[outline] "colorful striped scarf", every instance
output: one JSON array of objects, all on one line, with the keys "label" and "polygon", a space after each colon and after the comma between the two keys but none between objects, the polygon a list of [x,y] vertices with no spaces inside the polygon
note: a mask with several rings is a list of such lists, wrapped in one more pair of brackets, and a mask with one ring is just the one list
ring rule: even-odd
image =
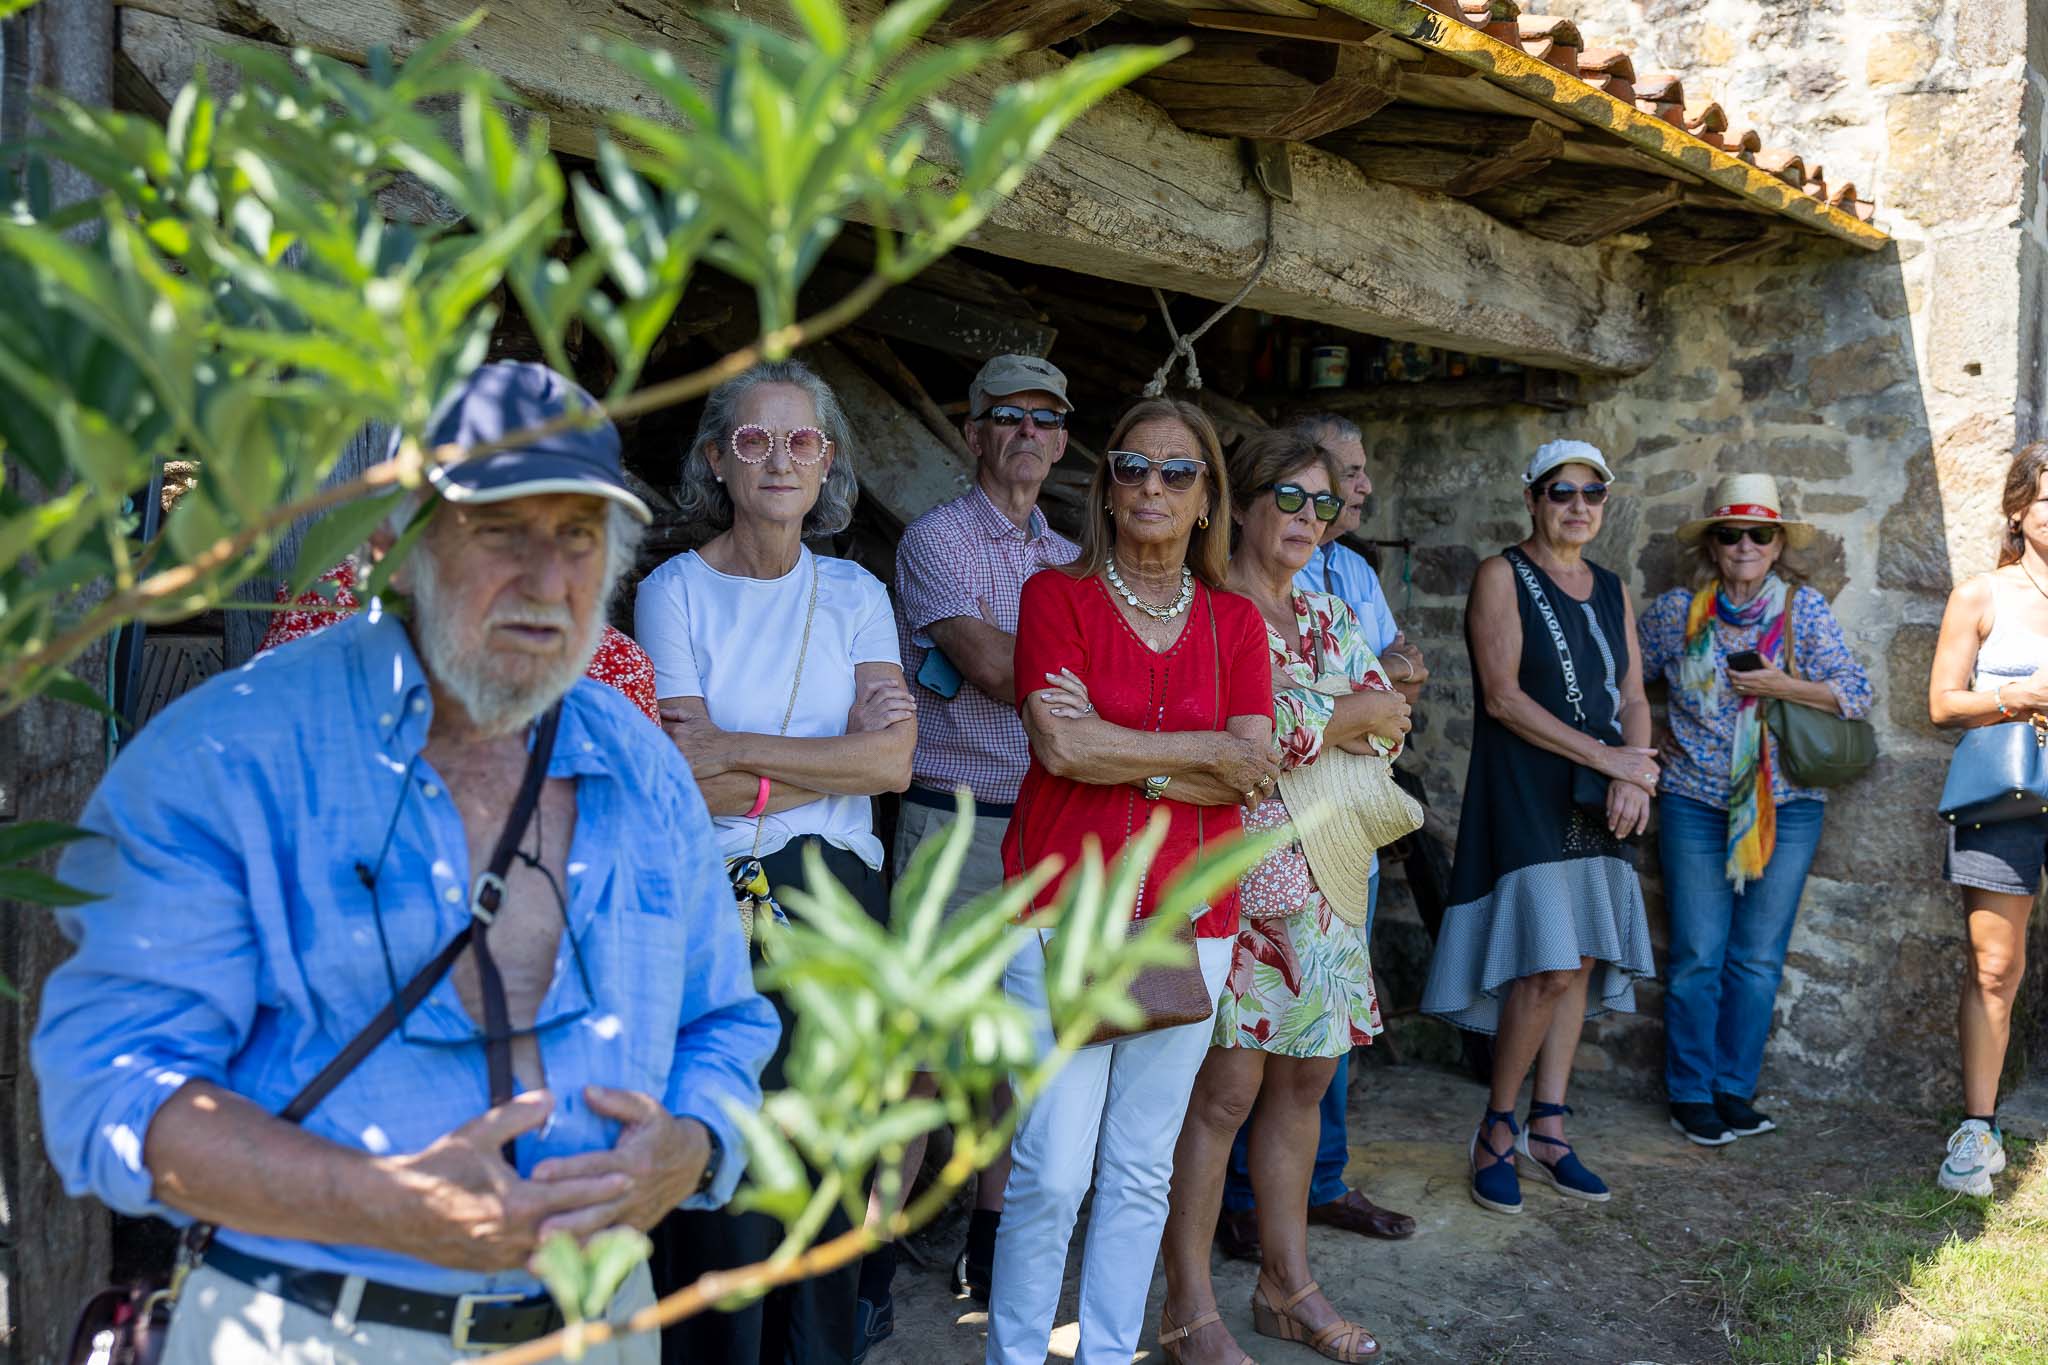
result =
[{"label": "colorful striped scarf", "polygon": [[[1763,874],[1775,848],[1775,806],[1769,748],[1765,740],[1762,707],[1758,696],[1741,696],[1735,721],[1731,756],[1726,873],[1737,891]],[[1738,606],[1728,599],[1718,581],[1693,595],[1686,628],[1686,652],[1680,666],[1680,684],[1700,697],[1705,711],[1719,710],[1724,674],[1715,648],[1713,623],[1717,621],[1740,628],[1763,627],[1754,649],[1767,661],[1783,667],[1787,585],[1773,573],[1749,601]]]}]

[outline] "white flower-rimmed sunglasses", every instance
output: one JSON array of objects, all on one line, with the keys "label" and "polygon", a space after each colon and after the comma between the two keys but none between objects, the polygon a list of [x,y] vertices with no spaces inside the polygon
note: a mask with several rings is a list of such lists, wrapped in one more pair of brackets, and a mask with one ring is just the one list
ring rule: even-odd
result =
[{"label": "white flower-rimmed sunglasses", "polygon": [[730,451],[738,461],[751,465],[761,464],[769,459],[779,442],[794,465],[807,466],[820,462],[831,452],[831,439],[820,428],[807,426],[780,433],[753,423],[736,428],[727,439]]}]

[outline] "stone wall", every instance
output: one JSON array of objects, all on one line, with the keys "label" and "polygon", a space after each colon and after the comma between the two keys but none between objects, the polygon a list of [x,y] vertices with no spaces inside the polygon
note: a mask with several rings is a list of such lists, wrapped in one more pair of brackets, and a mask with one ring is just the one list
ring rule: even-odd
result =
[{"label": "stone wall", "polygon": [[[1956,893],[1939,880],[1944,835],[1932,813],[1951,743],[1926,722],[1926,680],[1937,623],[1952,583],[1991,564],[2002,476],[2014,445],[2041,434],[2043,226],[2040,137],[2048,6],[2036,1],[2031,62],[2022,0],[1554,0],[1536,8],[1577,18],[1591,43],[1632,49],[1637,71],[1678,70],[1690,99],[1717,98],[1741,121],[1874,198],[1896,246],[1875,255],[1825,244],[1747,266],[1674,271],[1663,302],[1669,344],[1650,372],[1594,389],[1586,409],[1557,415],[1528,409],[1387,421],[1369,431],[1379,495],[1366,533],[1418,539],[1404,626],[1429,652],[1434,678],[1418,731],[1416,759],[1448,830],[1462,785],[1474,700],[1462,635],[1462,605],[1479,558],[1527,533],[1516,476],[1533,447],[1553,435],[1581,436],[1610,452],[1623,483],[1592,556],[1623,574],[1639,607],[1682,575],[1672,534],[1721,472],[1770,471],[1824,537],[1806,557],[1876,684],[1880,767],[1834,801],[1793,943],[1764,1081],[1767,1091],[1955,1103],[1953,1010],[1961,941]],[[1636,1015],[1591,1027],[1583,1066],[1661,1076],[1661,991],[1646,982]],[[1420,935],[1399,893],[1391,897],[1387,961],[1398,964]],[[1660,956],[1665,933],[1653,840],[1641,857]],[[1397,610],[1405,598],[1397,559],[1382,566]]]}]

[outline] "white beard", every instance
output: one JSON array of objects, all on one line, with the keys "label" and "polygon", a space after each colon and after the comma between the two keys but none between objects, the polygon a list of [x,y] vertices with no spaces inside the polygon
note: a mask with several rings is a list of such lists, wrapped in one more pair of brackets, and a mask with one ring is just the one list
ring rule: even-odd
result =
[{"label": "white beard", "polygon": [[[468,625],[447,621],[438,571],[431,551],[423,544],[415,547],[407,567],[412,577],[412,639],[432,679],[466,710],[472,724],[487,737],[518,733],[563,696],[586,671],[603,631],[603,615],[594,611],[579,641],[572,613],[565,606],[502,608],[486,620]],[[567,632],[567,643],[558,660],[519,656],[524,668],[510,672],[477,643],[492,625],[508,623],[558,627]]]}]

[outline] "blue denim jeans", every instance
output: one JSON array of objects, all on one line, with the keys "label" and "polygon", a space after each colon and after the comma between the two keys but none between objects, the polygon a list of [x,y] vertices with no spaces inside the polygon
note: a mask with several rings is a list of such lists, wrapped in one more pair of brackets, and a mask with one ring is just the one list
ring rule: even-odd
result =
[{"label": "blue denim jeans", "polygon": [[[1343,1177],[1348,1161],[1348,1134],[1346,1116],[1350,1051],[1338,1057],[1337,1066],[1319,1107],[1320,1131],[1309,1196],[1311,1206],[1341,1199],[1348,1189]],[[1227,1211],[1238,1213],[1251,1211],[1255,1206],[1248,1167],[1248,1144],[1250,1120],[1236,1134],[1225,1182],[1223,1205]],[[1366,934],[1370,938],[1381,875],[1377,867],[1370,878]]]},{"label": "blue denim jeans", "polygon": [[1824,803],[1800,799],[1778,806],[1774,853],[1762,876],[1737,894],[1725,873],[1727,810],[1672,794],[1659,798],[1659,842],[1670,928],[1670,945],[1666,970],[1667,1090],[1670,1102],[1710,1102],[1714,1092],[1753,1098],[1801,893],[1822,832]]}]

